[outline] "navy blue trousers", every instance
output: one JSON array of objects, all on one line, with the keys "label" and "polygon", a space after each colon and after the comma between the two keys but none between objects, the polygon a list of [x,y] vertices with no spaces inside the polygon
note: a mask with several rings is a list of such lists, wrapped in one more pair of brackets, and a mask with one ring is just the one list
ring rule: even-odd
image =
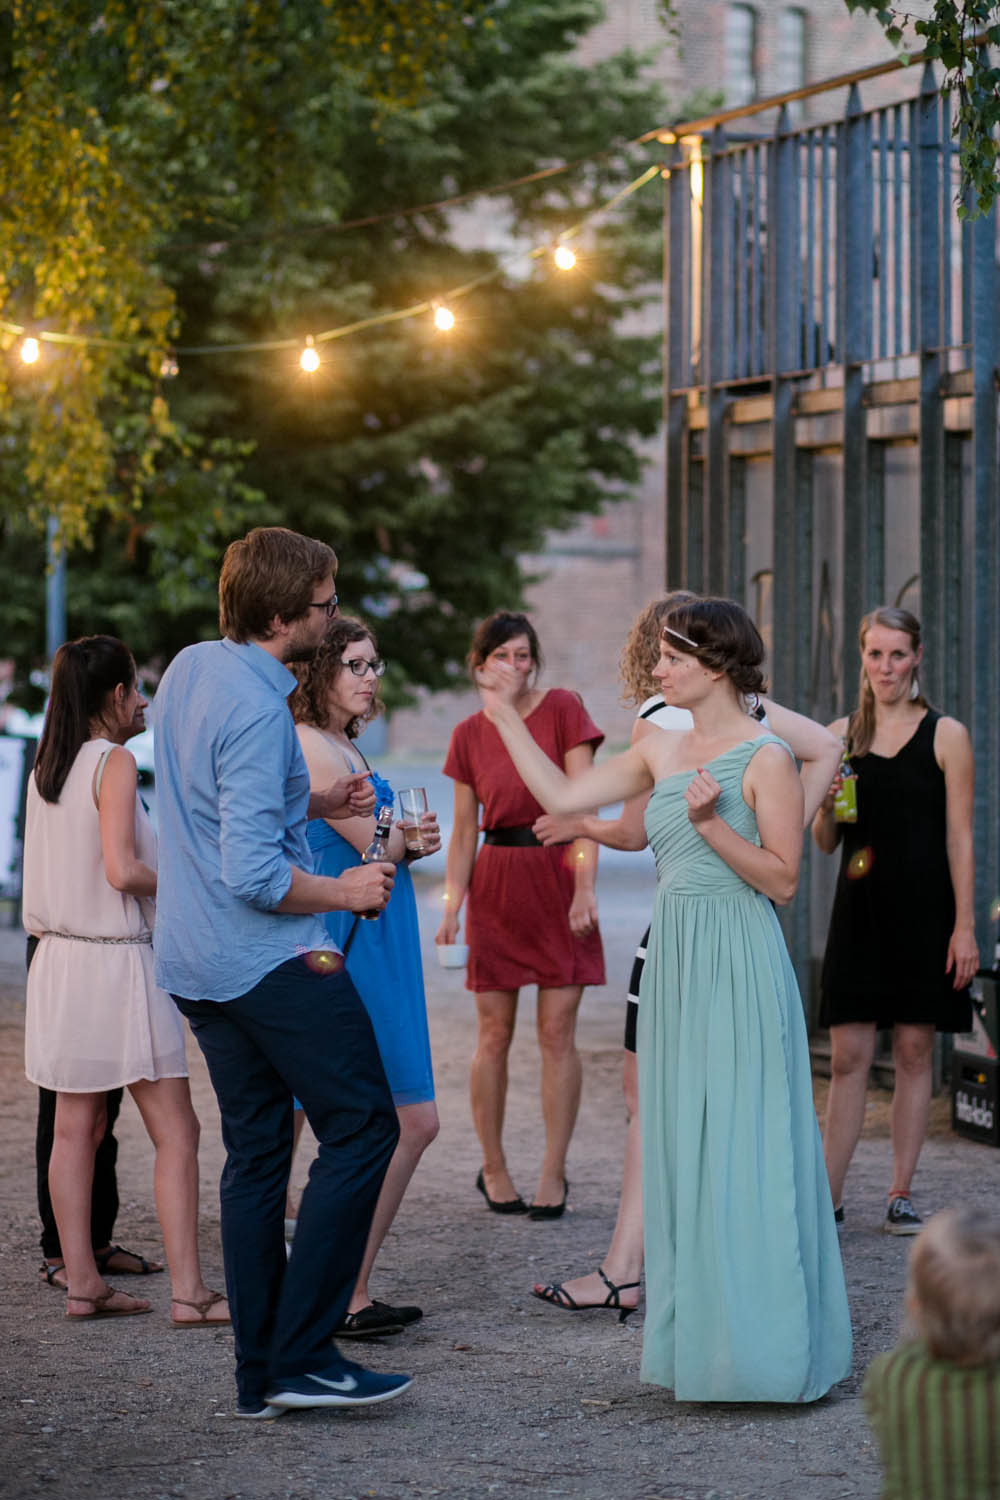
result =
[{"label": "navy blue trousers", "polygon": [[[317,972],[313,956],[307,955],[284,962],[244,995],[224,1003],[173,996],[203,1051],[219,1104],[226,1161],[220,1184],[222,1245],[235,1341],[239,1401],[255,1406],[275,1381],[336,1365],[339,1356],[330,1343],[353,1291],[381,1184],[399,1135],[397,1117],[367,1013],[346,970]],[[302,1199],[291,1257],[286,1260],[283,1220],[293,1143],[292,1094],[300,1100],[319,1146]]]}]

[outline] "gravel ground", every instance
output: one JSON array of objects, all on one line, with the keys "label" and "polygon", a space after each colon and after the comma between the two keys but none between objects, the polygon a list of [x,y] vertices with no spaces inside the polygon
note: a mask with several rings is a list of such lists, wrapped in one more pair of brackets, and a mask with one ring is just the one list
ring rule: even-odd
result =
[{"label": "gravel ground", "polygon": [[[620,1088],[622,1011],[617,985],[586,996],[579,1030],[585,1073],[583,1108],[570,1159],[570,1210],[561,1222],[535,1223],[488,1214],[473,1186],[479,1158],[464,1094],[474,1026],[461,975],[427,967],[442,1133],[420,1170],[376,1269],[376,1296],[423,1305],[424,1320],[396,1339],[355,1347],[374,1368],[412,1371],[413,1391],[386,1407],[355,1413],[297,1413],[260,1425],[233,1422],[232,1339],[226,1330],[183,1334],[170,1328],[167,1277],[119,1282],[153,1297],[155,1313],[135,1321],[66,1325],[60,1296],[39,1283],[33,1168],[34,1092],[23,1080],[21,937],[0,933],[0,1100],[5,1146],[0,1173],[0,1274],[6,1330],[0,1362],[1,1495],[204,1500],[403,1500],[572,1496],[579,1500],[827,1500],[878,1495],[878,1466],[860,1401],[860,1380],[872,1355],[892,1345],[898,1330],[907,1242],[880,1233],[888,1168],[886,1096],[876,1096],[848,1185],[848,1224],[842,1240],[856,1339],[854,1375],[811,1407],[677,1405],[667,1391],[638,1384],[641,1316],[621,1328],[609,1314],[564,1315],[529,1296],[532,1280],[564,1279],[597,1263],[613,1228],[624,1133]],[[997,1202],[1000,1152],[953,1137],[941,1099],[920,1169],[918,1202],[927,1211],[954,1202]],[[121,1242],[153,1255],[161,1249],[151,1194],[151,1154],[133,1105],[125,1101],[120,1127]],[[526,1007],[512,1057],[509,1153],[516,1181],[529,1194],[538,1162],[537,1056]],[[603,922],[611,976],[623,975],[648,906],[648,876],[612,864],[603,879]],[[216,1185],[222,1159],[215,1103],[196,1047],[191,1047],[192,1085],[202,1123],[203,1246],[209,1284],[222,1284]],[[433,873],[419,882],[428,958],[437,890]],[[300,1183],[309,1161],[304,1150],[294,1173]]]}]

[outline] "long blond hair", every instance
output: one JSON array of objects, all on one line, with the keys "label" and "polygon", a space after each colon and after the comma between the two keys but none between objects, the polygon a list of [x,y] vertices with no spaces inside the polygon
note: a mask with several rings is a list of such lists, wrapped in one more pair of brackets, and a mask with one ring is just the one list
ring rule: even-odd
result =
[{"label": "long blond hair", "polygon": [[[860,672],[858,707],[849,715],[846,738],[847,755],[862,756],[869,752],[874,737],[876,725],[875,699],[863,661]],[[914,653],[921,647],[921,622],[908,610],[895,606],[880,606],[862,617],[859,628],[859,649],[863,653],[868,632],[875,625],[908,634]],[[931,706],[919,689],[917,669],[913,669],[911,699],[925,709]]]},{"label": "long blond hair", "polygon": [[659,658],[663,622],[672,609],[695,599],[697,595],[685,590],[677,590],[649,603],[633,623],[620,657],[619,673],[623,688],[622,703],[638,706],[658,690],[651,674]]}]

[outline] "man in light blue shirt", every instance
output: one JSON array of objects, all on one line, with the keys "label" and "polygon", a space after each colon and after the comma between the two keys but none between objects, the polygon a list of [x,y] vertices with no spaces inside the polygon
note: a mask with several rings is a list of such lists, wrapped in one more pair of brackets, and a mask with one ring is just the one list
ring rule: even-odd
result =
[{"label": "man in light blue shirt", "polygon": [[[370,812],[372,796],[364,777],[346,777],[313,796],[287,701],[297,682],[286,664],[313,656],[337,610],[332,549],[282,528],[257,528],[227,549],[220,578],[220,640],[188,647],[171,662],[156,696],[156,772],[159,830],[158,905],[155,944],[157,978],[188,1019],[206,1059],[219,1104],[227,1159],[221,1182],[222,1241],[237,1357],[238,1416],[267,1418],[293,1407],[373,1404],[396,1396],[411,1383],[405,1375],[377,1375],[340,1357],[331,1342],[355,1283],[382,1179],[398,1138],[398,1122],[367,1013],[316,912],[382,910],[391,894],[395,866],[383,862],[351,868],[338,878],[315,876],[305,834],[307,817]],[[294,1247],[287,1266],[282,1221],[292,1149],[292,1094],[299,1098],[320,1146],[301,1204]]]}]

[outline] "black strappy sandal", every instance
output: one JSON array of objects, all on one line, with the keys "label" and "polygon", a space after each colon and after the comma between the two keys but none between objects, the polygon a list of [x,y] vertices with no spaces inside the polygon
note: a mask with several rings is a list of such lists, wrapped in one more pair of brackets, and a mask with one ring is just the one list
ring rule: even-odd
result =
[{"label": "black strappy sandal", "polygon": [[576,1312],[608,1309],[619,1313],[619,1324],[624,1324],[631,1313],[635,1312],[638,1308],[624,1308],[620,1302],[620,1293],[624,1290],[640,1287],[640,1281],[617,1285],[608,1278],[602,1268],[598,1267],[597,1273],[608,1288],[608,1295],[602,1303],[590,1304],[578,1304],[562,1283],[547,1284],[542,1290],[532,1290],[532,1295],[563,1310]]},{"label": "black strappy sandal", "polygon": [[[107,1275],[115,1276],[126,1275],[144,1276],[162,1273],[165,1269],[163,1265],[149,1261],[139,1253],[131,1251],[118,1244],[112,1244],[107,1249],[93,1254],[98,1270],[102,1276]],[[131,1266],[115,1268],[110,1266],[110,1261],[116,1256],[123,1256],[138,1263],[136,1267]]]},{"label": "black strappy sandal", "polygon": [[39,1269],[39,1274],[45,1283],[59,1291],[66,1292],[68,1288],[68,1281],[61,1283],[55,1279],[57,1274],[65,1274],[65,1264],[61,1261],[55,1262],[44,1260]]}]

